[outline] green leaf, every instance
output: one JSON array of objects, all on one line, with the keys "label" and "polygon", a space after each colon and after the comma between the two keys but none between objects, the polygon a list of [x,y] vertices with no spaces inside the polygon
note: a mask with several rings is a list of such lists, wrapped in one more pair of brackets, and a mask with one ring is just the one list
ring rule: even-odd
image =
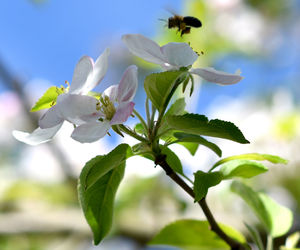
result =
[{"label": "green leaf", "polygon": [[145,134],[146,132],[142,124],[141,123],[137,123],[134,128],[134,132],[135,131],[140,134]]},{"label": "green leaf", "polygon": [[[300,243],[300,231],[298,231],[290,235],[286,238],[285,247],[285,249],[300,249],[300,248],[296,248],[298,243],[299,241]],[[280,250],[282,250],[281,247]]]},{"label": "green leaf", "polygon": [[217,154],[220,158],[222,154],[222,153],[221,149],[215,144],[210,142],[204,138],[200,136],[192,134],[190,134],[179,132],[175,132],[173,136],[177,138],[177,140],[170,143],[170,144],[175,143],[189,142],[191,143],[200,144],[207,147]]},{"label": "green leaf", "polygon": [[125,160],[132,155],[130,148],[127,144],[121,144],[108,154],[102,156],[98,156],[87,162],[80,175],[78,189],[80,203],[86,219],[93,232],[95,244],[99,244],[104,237],[106,236],[110,229],[112,224],[114,198],[118,187],[123,177],[125,166]]},{"label": "green leaf", "polygon": [[250,178],[260,174],[265,173],[269,169],[260,163],[248,160],[233,160],[224,164],[220,170],[224,177],[224,179],[230,179],[234,177]]},{"label": "green leaf", "polygon": [[57,96],[65,92],[64,91],[64,90],[65,89],[54,86],[53,86],[49,88],[48,89],[43,95],[30,110],[31,112],[35,112],[40,110],[43,109],[50,108],[56,104]]},{"label": "green leaf", "polygon": [[[179,220],[166,226],[150,241],[149,245],[167,245],[179,248],[185,250],[216,250],[231,249],[217,234],[210,230],[210,227],[207,221],[203,221],[193,220],[183,219],[185,220]],[[222,229],[231,237],[244,244],[246,241],[243,235],[239,232],[228,226],[221,224],[219,224]]]},{"label": "green leaf", "polygon": [[184,176],[184,175],[181,162],[180,161],[176,154],[170,149],[168,147],[162,146],[161,147],[161,153],[167,156],[166,159],[167,162],[170,167],[176,172]]},{"label": "green leaf", "polygon": [[190,153],[190,154],[194,156],[198,148],[199,144],[186,142],[180,142],[177,144],[179,144],[185,147]]},{"label": "green leaf", "polygon": [[187,133],[201,135],[216,137],[230,140],[241,143],[250,143],[245,138],[241,131],[233,123],[220,120],[212,120],[208,121],[207,117],[203,115],[195,114],[186,114],[182,115],[174,115],[166,117],[168,123],[171,128],[175,130],[180,130]]},{"label": "green leaf", "polygon": [[293,215],[291,211],[287,208],[279,204],[272,199],[270,197],[263,193],[253,191],[251,188],[240,182],[234,181],[231,185],[231,190],[240,196],[248,205],[256,215],[261,222],[264,226],[268,233],[273,237],[278,237],[283,235],[288,232],[288,231],[292,225]]},{"label": "green leaf", "polygon": [[218,162],[213,165],[213,167],[208,171],[212,171],[214,169],[218,166],[232,160],[243,159],[248,160],[265,161],[265,160],[275,164],[279,163],[282,164],[287,164],[288,161],[278,156],[268,154],[250,153],[248,154],[244,154],[232,156],[219,160]]},{"label": "green leaf", "polygon": [[221,182],[223,178],[223,176],[220,172],[216,172],[206,173],[199,170],[195,174],[194,172],[195,177],[194,184],[195,202],[197,202],[206,196],[209,188],[213,186],[215,186]]},{"label": "green leaf", "polygon": [[174,89],[177,83],[178,85],[177,79],[186,75],[186,72],[180,71],[164,71],[166,72],[157,73],[148,75],[145,79],[144,86],[146,93],[148,97],[157,109],[160,113],[165,106],[166,100],[171,97],[169,96]]},{"label": "green leaf", "polygon": [[257,228],[252,227],[249,225],[245,223],[245,225],[247,228],[249,232],[252,239],[257,246],[259,250],[264,250],[264,248],[261,237],[259,233],[256,229]]}]

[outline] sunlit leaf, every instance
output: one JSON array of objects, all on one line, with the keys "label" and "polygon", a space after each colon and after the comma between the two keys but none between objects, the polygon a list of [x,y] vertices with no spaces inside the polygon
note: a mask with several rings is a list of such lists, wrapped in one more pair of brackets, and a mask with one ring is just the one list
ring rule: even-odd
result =
[{"label": "sunlit leaf", "polygon": [[284,159],[278,156],[268,154],[250,153],[248,154],[235,155],[233,156],[227,157],[216,162],[210,170],[211,171],[216,168],[216,167],[229,161],[240,159],[249,160],[264,161],[268,161],[275,164],[287,164],[287,160]]},{"label": "sunlit leaf", "polygon": [[219,120],[208,120],[204,115],[194,114],[187,114],[183,115],[177,115],[169,116],[166,118],[169,125],[172,129],[176,130],[180,130],[186,133],[192,134],[209,136],[227,139],[237,142],[242,143],[250,143],[245,138],[241,131],[233,123]]},{"label": "sunlit leaf", "polygon": [[160,113],[163,108],[167,100],[170,96],[172,90],[175,91],[174,87],[177,83],[177,80],[182,76],[186,74],[185,72],[181,71],[165,71],[167,72],[156,73],[148,75],[145,80],[144,85],[145,90],[148,97]]},{"label": "sunlit leaf", "polygon": [[80,175],[78,189],[80,203],[86,219],[93,232],[95,244],[99,244],[103,238],[107,235],[112,225],[113,209],[114,200],[117,189],[123,177],[125,166],[125,160],[132,155],[130,148],[127,144],[121,144],[108,154],[104,155],[98,156],[87,162]]},{"label": "sunlit leaf", "polygon": [[38,110],[49,108],[56,104],[56,100],[58,96],[59,95],[63,93],[64,91],[63,89],[55,86],[53,86],[49,88],[48,89],[43,95],[35,104],[31,109],[30,111],[33,112],[40,111]]},{"label": "sunlit leaf", "polygon": [[231,190],[243,198],[244,200],[256,215],[264,226],[267,232],[273,237],[278,237],[287,233],[291,226],[292,226],[293,216],[292,212],[287,208],[279,204],[272,199],[270,197],[263,193],[253,191],[251,188],[240,182],[234,181],[231,186]]},{"label": "sunlit leaf", "polygon": [[216,172],[206,173],[201,171],[197,171],[194,175],[195,177],[194,184],[195,202],[197,202],[206,196],[209,188],[213,186],[215,186],[221,182],[223,178],[223,176],[220,172]]},{"label": "sunlit leaf", "polygon": [[[207,221],[189,220],[179,220],[166,226],[150,241],[149,245],[155,245],[170,246],[177,247],[184,250],[213,250],[230,249],[230,247],[217,235],[212,231],[211,232],[210,227]],[[247,241],[241,233],[230,227],[222,224],[219,224],[226,234],[243,244]]]}]

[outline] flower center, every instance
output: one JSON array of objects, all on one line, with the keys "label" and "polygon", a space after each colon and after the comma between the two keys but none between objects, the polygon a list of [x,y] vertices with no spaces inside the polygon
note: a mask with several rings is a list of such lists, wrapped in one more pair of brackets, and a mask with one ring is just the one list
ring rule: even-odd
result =
[{"label": "flower center", "polygon": [[107,120],[111,120],[113,117],[116,111],[115,107],[113,103],[109,98],[108,96],[101,96],[98,104],[97,105],[96,109],[104,113],[105,117]]}]

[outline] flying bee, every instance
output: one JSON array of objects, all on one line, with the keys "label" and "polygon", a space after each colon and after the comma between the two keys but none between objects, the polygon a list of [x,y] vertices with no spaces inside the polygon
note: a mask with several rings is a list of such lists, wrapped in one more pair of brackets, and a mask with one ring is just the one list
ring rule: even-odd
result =
[{"label": "flying bee", "polygon": [[192,31],[191,30],[192,27],[196,28],[200,28],[202,25],[201,21],[197,18],[192,16],[184,16],[176,15],[175,13],[175,15],[169,18],[168,19],[168,27],[169,29],[176,28],[178,29],[178,32],[181,31],[181,36],[185,35],[183,34],[188,34]]}]

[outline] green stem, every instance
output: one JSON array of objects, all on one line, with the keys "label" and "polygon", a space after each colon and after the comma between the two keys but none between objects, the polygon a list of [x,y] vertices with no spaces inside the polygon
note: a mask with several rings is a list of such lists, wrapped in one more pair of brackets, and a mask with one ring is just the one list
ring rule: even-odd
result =
[{"label": "green stem", "polygon": [[138,113],[139,112],[134,109],[133,112],[133,114],[137,116],[141,123],[144,128],[145,131],[147,131],[148,127],[145,121],[142,116]]},{"label": "green stem", "polygon": [[149,98],[147,97],[145,102],[145,106],[147,121],[147,122],[149,128],[151,124],[150,120],[150,116],[149,103]]},{"label": "green stem", "polygon": [[266,250],[273,250],[273,239],[271,235],[268,235],[267,239],[267,243]]},{"label": "green stem", "polygon": [[146,143],[150,142],[145,138],[137,134],[133,131],[129,129],[125,126],[122,124],[120,124],[119,127],[121,131],[129,135],[142,142],[148,142]]}]

